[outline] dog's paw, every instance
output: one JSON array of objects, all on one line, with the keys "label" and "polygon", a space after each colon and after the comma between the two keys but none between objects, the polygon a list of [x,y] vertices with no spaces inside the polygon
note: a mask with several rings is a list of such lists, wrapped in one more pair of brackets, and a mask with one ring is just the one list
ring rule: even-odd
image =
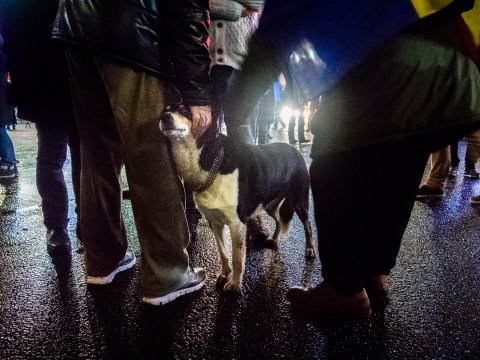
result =
[{"label": "dog's paw", "polygon": [[226,285],[229,280],[229,277],[221,274],[219,275],[218,276],[216,282],[216,287],[220,289],[223,289],[225,285]]},{"label": "dog's paw", "polygon": [[315,252],[313,248],[306,248],[305,251],[305,255],[307,259],[312,259],[316,257]]},{"label": "dog's paw", "polygon": [[241,289],[241,284],[232,280],[230,280],[224,285],[223,290],[225,292],[239,292]]}]

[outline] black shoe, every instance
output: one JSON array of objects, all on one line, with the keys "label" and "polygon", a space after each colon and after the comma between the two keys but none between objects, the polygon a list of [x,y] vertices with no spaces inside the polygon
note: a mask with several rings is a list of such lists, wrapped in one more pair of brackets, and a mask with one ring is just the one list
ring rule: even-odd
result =
[{"label": "black shoe", "polygon": [[168,303],[176,299],[181,296],[194,292],[200,289],[204,286],[206,278],[206,271],[202,268],[194,268],[193,271],[189,269],[186,278],[186,282],[176,290],[170,293],[163,296],[157,297],[143,297],[142,301],[147,304],[154,305],[163,305]]},{"label": "black shoe", "polygon": [[480,177],[480,173],[475,170],[477,169],[473,168],[469,168],[464,170],[464,176],[473,179],[478,179]]},{"label": "black shoe", "polygon": [[475,195],[470,198],[470,203],[473,205],[480,205],[480,195]]},{"label": "black shoe", "polygon": [[456,165],[452,165],[450,168],[449,172],[449,176],[452,177],[456,177],[458,173],[458,166]]},{"label": "black shoe", "polygon": [[46,238],[47,248],[47,252],[52,256],[64,254],[71,254],[71,248],[70,239],[66,229],[58,228],[51,228],[47,229]]},{"label": "black shoe", "polygon": [[0,165],[0,179],[14,178],[18,176],[18,172],[15,164],[13,165]]}]

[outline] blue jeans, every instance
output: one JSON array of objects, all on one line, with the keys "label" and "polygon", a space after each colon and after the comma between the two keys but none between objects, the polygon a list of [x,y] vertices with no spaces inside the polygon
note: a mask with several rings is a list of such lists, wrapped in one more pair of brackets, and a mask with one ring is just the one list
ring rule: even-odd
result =
[{"label": "blue jeans", "polygon": [[13,144],[7,132],[5,124],[0,127],[0,164],[9,166],[14,165],[16,161]]}]

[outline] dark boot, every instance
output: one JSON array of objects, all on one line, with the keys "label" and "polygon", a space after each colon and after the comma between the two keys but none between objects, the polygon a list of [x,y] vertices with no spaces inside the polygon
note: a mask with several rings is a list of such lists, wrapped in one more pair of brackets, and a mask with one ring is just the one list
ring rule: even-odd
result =
[{"label": "dark boot", "polygon": [[46,238],[47,247],[47,251],[51,256],[62,255],[66,255],[71,253],[71,248],[70,239],[67,230],[63,228],[51,228],[47,229]]},{"label": "dark boot", "polygon": [[371,307],[368,295],[364,289],[358,293],[351,295],[347,295],[337,292],[334,288],[324,281],[315,287],[311,288],[299,287],[293,287],[288,290],[287,294],[287,298],[290,303],[304,310],[312,312],[324,317],[335,318],[358,318],[365,317],[371,314]]},{"label": "dark boot", "polygon": [[381,275],[377,276],[371,277],[365,280],[365,288],[369,298],[373,304],[377,305],[384,304],[388,302],[389,290],[388,283],[387,279],[388,279],[387,275]]}]

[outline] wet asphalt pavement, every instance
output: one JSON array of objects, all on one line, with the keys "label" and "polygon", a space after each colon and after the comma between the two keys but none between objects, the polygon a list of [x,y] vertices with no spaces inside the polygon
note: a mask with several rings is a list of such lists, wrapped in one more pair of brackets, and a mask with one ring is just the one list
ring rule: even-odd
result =
[{"label": "wet asphalt pavement", "polygon": [[[391,276],[391,300],[385,309],[377,311],[362,321],[328,321],[317,319],[291,308],[284,298],[289,286],[316,284],[321,280],[319,259],[305,260],[303,228],[296,216],[289,236],[281,236],[278,250],[265,249],[248,243],[246,271],[241,295],[224,294],[215,289],[215,276],[220,267],[214,240],[204,219],[200,221],[197,237],[190,245],[192,265],[205,267],[209,276],[205,288],[197,293],[185,296],[161,308],[142,305],[139,264],[133,270],[119,274],[110,286],[86,287],[83,254],[74,252],[70,261],[52,262],[46,251],[39,196],[35,184],[36,132],[20,123],[11,133],[19,163],[19,180],[1,182],[0,190],[0,359],[480,359],[480,208],[472,207],[468,201],[471,195],[480,193],[480,180],[465,179],[461,175],[451,179],[444,199],[417,202],[404,238],[397,265]],[[139,258],[140,250],[135,231],[129,201],[124,201],[124,211],[131,248]],[[70,203],[70,233],[74,250],[78,245],[75,235],[76,219],[73,199]],[[307,160],[310,146],[305,144],[301,149]],[[395,207],[395,189],[388,195]],[[274,222],[265,217],[268,226],[273,230]],[[68,180],[70,168],[68,163],[64,170]],[[392,164],[392,176],[399,170]],[[279,139],[285,138],[286,133],[279,133]]]}]

